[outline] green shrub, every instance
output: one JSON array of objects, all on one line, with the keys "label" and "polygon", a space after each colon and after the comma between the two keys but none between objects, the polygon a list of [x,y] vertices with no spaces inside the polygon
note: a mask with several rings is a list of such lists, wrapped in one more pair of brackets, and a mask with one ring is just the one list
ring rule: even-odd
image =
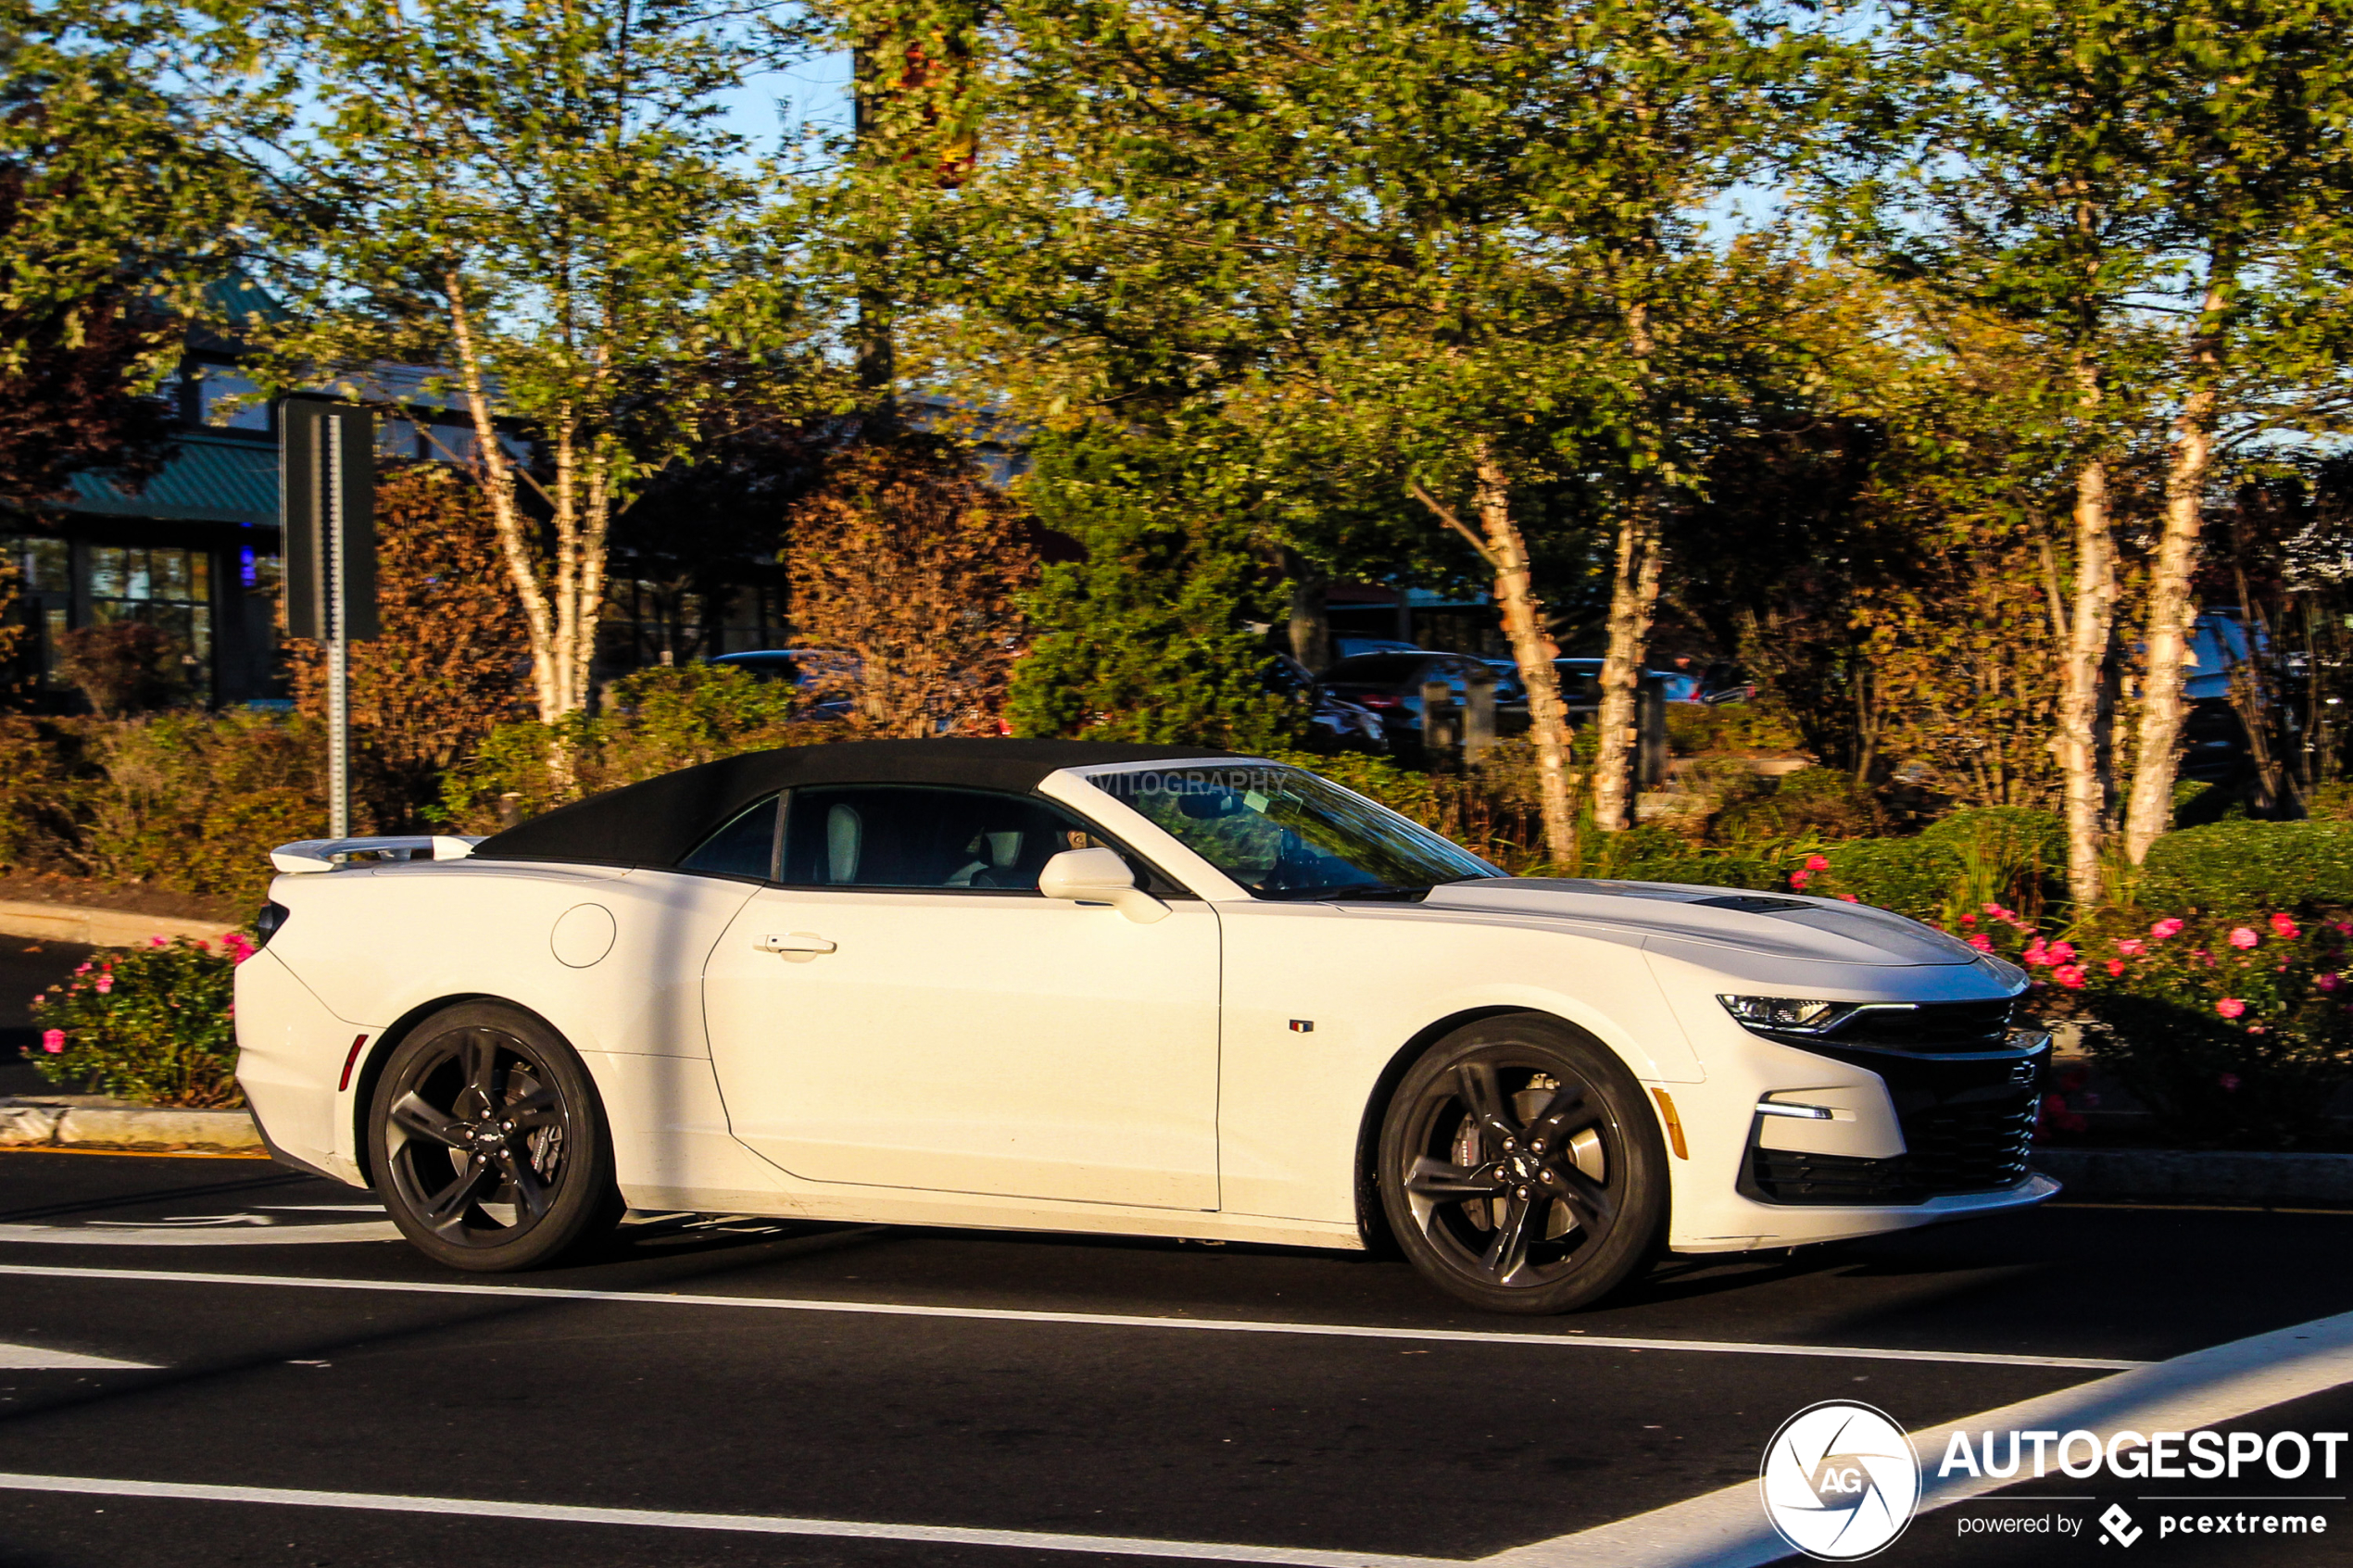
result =
[{"label": "green shrub", "polygon": [[698,664],[640,671],[611,683],[602,712],[575,714],[554,727],[532,720],[500,725],[485,737],[472,756],[443,775],[441,802],[425,814],[451,832],[495,833],[510,815],[531,816],[590,795],[723,757],[839,737],[837,726],[795,720],[796,691],[788,682],[766,680],[734,666]]},{"label": "green shrub", "polygon": [[1951,845],[1920,837],[1905,838],[1861,838],[1828,845],[1790,877],[1792,886],[1809,895],[1845,897],[1929,922],[1944,922],[1962,867],[1960,858]]},{"label": "green shrub", "polygon": [[1885,813],[1870,790],[1857,784],[1850,774],[1839,770],[1808,767],[1783,775],[1769,792],[1721,810],[1711,828],[1712,835],[1727,845],[1755,844],[1769,840],[1857,837],[1884,831]]},{"label": "green shrub", "polygon": [[2192,1147],[2281,1148],[2305,1148],[2329,1135],[2331,1101],[2353,1076],[2353,977],[2346,973],[2353,925],[2302,922],[2276,909],[2269,917],[2173,915],[2146,927],[2105,922],[2079,938],[2082,946],[2038,943],[2024,954],[2028,964],[2047,970],[2058,999],[2089,1019],[2085,1042],[2150,1109],[2169,1139]]},{"label": "green shrub", "polygon": [[1803,738],[1795,724],[1773,703],[1768,701],[1721,705],[1671,703],[1665,706],[1669,746],[1677,754],[1691,755],[1716,752],[1780,755],[1802,749]]},{"label": "green shrub", "polygon": [[32,1021],[42,1031],[42,1049],[32,1057],[33,1066],[49,1081],[150,1104],[183,1107],[233,1107],[243,1103],[234,1077],[235,1059],[232,1001],[233,967],[253,951],[249,939],[234,933],[216,946],[185,938],[97,956],[33,998]]},{"label": "green shrub", "polygon": [[2138,903],[2151,909],[2192,909],[2210,913],[2309,909],[2353,906],[2353,823],[2228,821],[2165,834],[2151,847],[2133,893]]}]

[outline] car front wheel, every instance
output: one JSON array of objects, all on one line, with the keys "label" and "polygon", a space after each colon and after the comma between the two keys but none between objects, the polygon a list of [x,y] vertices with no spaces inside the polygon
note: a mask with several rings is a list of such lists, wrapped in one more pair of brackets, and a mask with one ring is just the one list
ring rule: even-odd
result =
[{"label": "car front wheel", "polygon": [[544,1022],[512,1009],[480,1003],[456,1006],[427,1019],[395,1048],[376,1085],[368,1125],[376,1186],[393,1221],[411,1242],[438,1261],[465,1271],[503,1272],[540,1266],[606,1232],[621,1216],[610,1137],[591,1083],[576,1054]]},{"label": "car front wheel", "polygon": [[1535,1314],[1562,1312],[1596,1301],[1629,1280],[1653,1257],[1667,1212],[1667,1183],[1663,1143],[1636,1080],[1615,1056],[1588,1036],[1555,1020],[1529,1014],[1492,1018],[1461,1028],[1436,1044],[1410,1069],[1386,1110],[1379,1150],[1379,1185],[1386,1216],[1409,1261],[1441,1289],[1484,1310]]}]

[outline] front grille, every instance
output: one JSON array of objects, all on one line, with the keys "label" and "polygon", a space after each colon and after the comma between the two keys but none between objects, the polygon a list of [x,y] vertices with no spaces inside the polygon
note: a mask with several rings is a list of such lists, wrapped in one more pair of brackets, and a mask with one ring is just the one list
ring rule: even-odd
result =
[{"label": "front grille", "polygon": [[[1871,1048],[1934,1054],[2003,1049],[2007,1042],[2015,1003],[2009,998],[1987,1000],[1926,1003],[1903,1010],[1861,1010],[1811,1038]],[[1794,1044],[1805,1043],[1801,1037],[1780,1036]]]},{"label": "front grille", "polygon": [[1767,1149],[1753,1137],[1741,1185],[1750,1196],[1770,1203],[1804,1205],[1910,1205],[1939,1197],[2007,1190],[2027,1180],[2040,1071],[2049,1053],[2046,1037],[2032,1049],[1994,1060],[1938,1060],[1933,1056],[1893,1056],[1867,1047],[1843,1057],[1835,1046],[1815,1048],[1877,1073],[1887,1085],[1907,1152],[1884,1160]]}]

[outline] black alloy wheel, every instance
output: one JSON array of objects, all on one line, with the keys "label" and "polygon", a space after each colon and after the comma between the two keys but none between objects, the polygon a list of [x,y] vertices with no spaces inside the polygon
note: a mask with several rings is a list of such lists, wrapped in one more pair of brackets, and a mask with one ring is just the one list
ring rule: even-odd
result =
[{"label": "black alloy wheel", "polygon": [[1583,1033],[1541,1014],[1517,1014],[1485,1020],[1458,1030],[1430,1048],[1402,1081],[1383,1121],[1378,1180],[1386,1216],[1408,1260],[1439,1288],[1485,1310],[1535,1314],[1561,1312],[1593,1302],[1618,1287],[1651,1260],[1663,1235],[1668,1192],[1664,1145],[1640,1086],[1617,1057]]},{"label": "black alloy wheel", "polygon": [[396,1047],[376,1085],[369,1120],[375,1184],[392,1219],[410,1241],[438,1261],[471,1272],[527,1269],[548,1261],[610,1229],[623,1211],[613,1178],[610,1138],[590,1080],[575,1054],[545,1023],[517,1010],[491,1004],[464,1004],[428,1018]]}]

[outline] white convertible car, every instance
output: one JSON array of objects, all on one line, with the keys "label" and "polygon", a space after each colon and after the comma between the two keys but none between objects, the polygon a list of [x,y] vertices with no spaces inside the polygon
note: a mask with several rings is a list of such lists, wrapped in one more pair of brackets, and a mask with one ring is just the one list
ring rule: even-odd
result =
[{"label": "white convertible car", "polygon": [[317,841],[279,849],[263,948],[237,972],[240,1082],[280,1159],[376,1191],[416,1246],[456,1268],[505,1271],[546,1262],[604,1230],[627,1208],[1398,1248],[1436,1286],[1484,1309],[1549,1313],[1595,1300],[1658,1255],[1775,1248],[2005,1210],[2055,1192],[2026,1162],[2045,1036],[2013,1022],[2025,974],[1932,929],[1866,906],[1695,886],[1512,878],[1447,840],[1302,769],[1196,750],[1061,742],[928,740],[812,746],[727,759],[590,798],[487,838]]}]

